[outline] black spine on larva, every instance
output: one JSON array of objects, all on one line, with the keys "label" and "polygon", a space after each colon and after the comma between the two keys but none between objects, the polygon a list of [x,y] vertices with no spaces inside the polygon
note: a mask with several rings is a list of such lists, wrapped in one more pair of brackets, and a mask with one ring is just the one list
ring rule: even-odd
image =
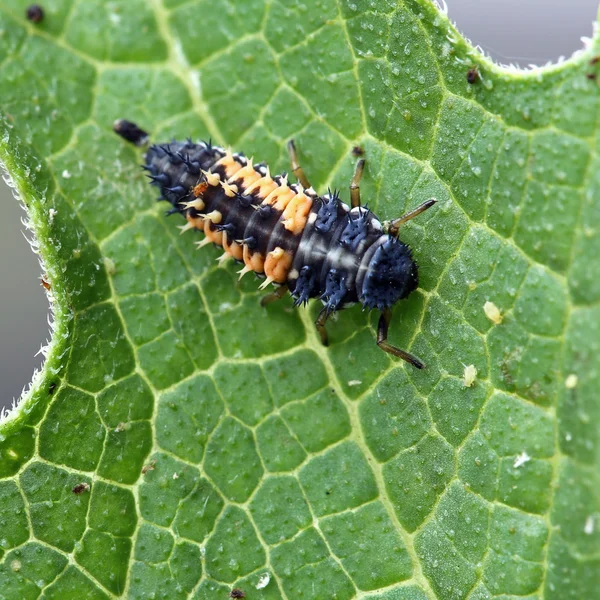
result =
[{"label": "black spine on larva", "polygon": [[182,203],[190,199],[190,195],[194,187],[203,180],[202,171],[207,171],[225,154],[222,150],[206,143],[195,144],[190,141],[185,141],[151,146],[145,155],[146,163],[144,167],[147,171],[152,184],[160,188],[161,195],[159,200],[165,200],[172,204],[175,212],[185,213],[185,208]]}]

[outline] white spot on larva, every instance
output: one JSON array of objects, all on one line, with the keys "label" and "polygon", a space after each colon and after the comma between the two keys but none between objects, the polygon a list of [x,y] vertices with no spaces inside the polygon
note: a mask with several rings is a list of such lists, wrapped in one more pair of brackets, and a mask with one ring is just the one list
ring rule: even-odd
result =
[{"label": "white spot on larva", "polygon": [[521,454],[516,457],[514,462],[513,465],[514,469],[519,468],[531,460],[531,457],[524,450]]},{"label": "white spot on larva", "polygon": [[317,216],[318,216],[316,212],[311,212],[308,218],[308,223],[312,225],[317,220]]},{"label": "white spot on larva", "polygon": [[568,389],[573,389],[577,386],[578,382],[578,376],[574,374],[569,374],[565,380],[565,387]]},{"label": "white spot on larva", "polygon": [[263,589],[270,583],[271,577],[269,573],[264,573],[260,578],[258,582],[255,587],[258,591]]},{"label": "white spot on larva", "polygon": [[293,269],[289,272],[288,277],[288,279],[293,280],[297,279],[299,277],[299,273],[297,269]]},{"label": "white spot on larva", "polygon": [[489,319],[495,324],[500,324],[502,320],[502,316],[499,309],[494,303],[490,301],[486,301],[483,308],[486,316]]},{"label": "white spot on larva", "polygon": [[214,210],[209,213],[205,215],[205,219],[209,220],[214,224],[218,224],[221,222],[222,218],[222,214],[218,210]]},{"label": "white spot on larva", "polygon": [[471,387],[475,381],[477,374],[477,370],[475,366],[471,364],[472,365],[465,365],[464,368],[463,379],[463,383],[465,387]]},{"label": "white spot on larva", "polygon": [[225,193],[228,197],[233,198],[236,194],[238,192],[238,188],[236,184],[230,185],[224,181],[220,181],[221,185]]},{"label": "white spot on larva", "polygon": [[62,173],[62,177],[65,179],[70,179],[72,175],[71,174],[68,170],[64,169]]},{"label": "white spot on larva", "polygon": [[49,210],[48,216],[49,214],[49,223],[52,224],[55,217],[58,213],[58,211],[52,208]]},{"label": "white spot on larva", "polygon": [[351,387],[358,386],[362,384],[362,381],[360,380],[352,380],[348,381],[348,386]]},{"label": "white spot on larva", "polygon": [[594,531],[594,517],[590,515],[591,516],[588,516],[585,522],[584,529],[584,533],[588,535],[591,535]]}]

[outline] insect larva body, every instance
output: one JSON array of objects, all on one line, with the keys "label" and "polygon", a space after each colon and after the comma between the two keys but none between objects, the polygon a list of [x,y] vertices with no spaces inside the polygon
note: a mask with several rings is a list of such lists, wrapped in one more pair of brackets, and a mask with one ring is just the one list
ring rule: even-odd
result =
[{"label": "insect larva body", "polygon": [[359,184],[365,161],[359,160],[350,188],[352,207],[342,203],[336,191],[319,196],[311,186],[298,163],[293,142],[288,145],[297,183],[290,183],[286,174],[273,176],[265,164],[253,164],[252,160],[209,143],[185,141],[152,146],[147,152],[145,165],[153,184],[160,188],[162,199],[166,199],[187,221],[182,230],[198,229],[206,234],[199,246],[212,242],[224,248],[224,256],[231,256],[244,265],[240,274],[253,271],[264,280],[261,289],[273,282],[278,290],[263,299],[263,304],[280,297],[289,289],[296,305],[305,304],[312,298],[319,298],[324,306],[316,323],[323,343],[327,343],[325,322],[331,313],[358,302],[368,309],[378,308],[382,313],[379,323],[377,344],[384,350],[402,358],[420,369],[424,366],[417,358],[387,343],[387,331],[391,317],[390,307],[416,289],[418,284],[418,269],[409,247],[398,239],[398,226],[436,203],[431,199],[405,216],[383,224],[373,212],[361,206]]}]

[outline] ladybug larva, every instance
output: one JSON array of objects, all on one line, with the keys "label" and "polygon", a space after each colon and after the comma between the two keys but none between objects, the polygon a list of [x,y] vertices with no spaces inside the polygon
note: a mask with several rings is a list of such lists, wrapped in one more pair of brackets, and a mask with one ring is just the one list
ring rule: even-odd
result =
[{"label": "ladybug larva", "polygon": [[290,183],[286,174],[272,176],[268,166],[207,142],[194,143],[189,141],[152,145],[146,153],[144,165],[152,184],[160,188],[162,198],[174,207],[168,213],[181,213],[187,220],[181,232],[194,229],[204,232],[205,238],[197,243],[198,247],[213,243],[224,248],[224,258],[230,256],[243,265],[239,277],[251,271],[263,279],[260,290],[273,283],[276,289],[261,300],[263,305],[280,298],[289,290],[296,306],[305,305],[311,297],[320,299],[324,305],[315,323],[323,344],[327,345],[326,321],[334,312],[359,302],[366,308],[381,310],[377,334],[377,346],[422,370],[424,364],[417,358],[387,342],[392,306],[415,290],[418,284],[418,269],[409,247],[398,239],[399,227],[436,203],[432,198],[401,217],[382,223],[373,212],[361,205],[360,186],[365,160],[358,160],[350,186],[351,207],[342,202],[335,190],[320,197],[312,187],[299,164],[293,139],[287,144],[296,183]]}]

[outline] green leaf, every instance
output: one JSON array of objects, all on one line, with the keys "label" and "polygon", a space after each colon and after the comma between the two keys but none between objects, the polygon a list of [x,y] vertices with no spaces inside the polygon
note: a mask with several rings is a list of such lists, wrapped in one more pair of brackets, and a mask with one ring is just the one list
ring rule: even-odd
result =
[{"label": "green leaf", "polygon": [[[599,95],[594,58],[600,38],[568,62],[530,72],[499,68],[477,53],[428,0],[230,2],[202,0],[45,1],[43,23],[26,22],[22,0],[0,0],[0,156],[24,204],[52,287],[54,325],[45,367],[19,405],[0,425],[0,598],[166,598],[223,599],[237,586],[251,599],[506,600],[518,597],[540,600],[595,598],[600,581],[600,412],[597,397],[600,386],[600,163],[597,150]],[[160,141],[171,136],[211,137],[288,171],[285,142],[294,136],[305,170],[318,190],[347,187],[354,164],[353,146],[362,146],[367,162],[362,195],[383,219],[394,217],[432,196],[439,204],[401,230],[420,264],[420,290],[395,308],[390,341],[420,356],[429,367],[419,372],[382,353],[375,344],[374,318],[352,307],[330,324],[331,347],[321,347],[312,323],[317,310],[292,310],[289,299],[262,310],[254,281],[237,282],[234,266],[218,267],[214,248],[196,252],[190,234],[180,237],[174,220],[165,218],[138,166],[142,153],[112,133],[114,119],[132,118]],[[463,370],[472,364],[478,373],[469,387]],[[465,74],[476,65],[481,77],[470,85]]]}]

